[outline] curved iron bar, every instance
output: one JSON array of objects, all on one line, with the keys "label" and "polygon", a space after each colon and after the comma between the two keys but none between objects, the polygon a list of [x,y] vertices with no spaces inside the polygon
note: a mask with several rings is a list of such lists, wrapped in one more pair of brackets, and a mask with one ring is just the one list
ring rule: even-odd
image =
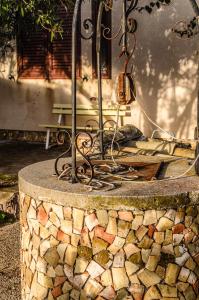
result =
[{"label": "curved iron bar", "polygon": [[57,143],[59,145],[64,145],[66,142],[67,136],[69,139],[71,145],[71,137],[68,131],[66,130],[59,130],[56,137]]},{"label": "curved iron bar", "polygon": [[[55,174],[58,176],[60,176],[63,171],[65,169],[65,165],[67,164],[63,164],[62,167],[61,172],[58,168],[58,166],[59,160],[67,155],[71,149],[71,143],[69,147],[69,148],[64,152],[56,158],[54,165]],[[71,168],[71,165],[70,166]]]},{"label": "curved iron bar", "polygon": [[[76,167],[76,177],[80,183],[89,184],[92,180],[94,177],[94,171],[92,163],[90,162],[89,155],[88,155],[91,150],[93,146],[93,140],[92,136],[88,133],[83,133],[81,132],[76,135],[75,144],[77,151],[82,157],[85,162],[85,164],[81,164],[81,165]],[[84,139],[79,145],[78,139],[82,134],[87,135],[88,139],[86,140]],[[86,172],[89,167],[90,171],[90,175],[86,175]],[[87,151],[87,153],[84,153],[85,148]]]},{"label": "curved iron bar", "polygon": [[138,0],[131,0],[131,2],[126,12],[126,18],[128,18],[128,17],[132,11],[136,9],[138,4]]},{"label": "curved iron bar", "polygon": [[[57,157],[54,164],[54,168],[55,174],[59,177],[63,172],[66,168],[66,164],[63,164],[61,170],[58,169],[58,164],[61,158],[65,157],[70,152],[72,144],[71,141],[71,137],[68,131],[66,130],[62,130],[58,132],[57,137],[57,141],[59,145],[64,145],[65,142],[65,138],[61,141],[59,137],[60,132],[62,134],[66,134],[69,138],[69,142],[70,142],[67,150],[62,153],[62,154]],[[71,170],[71,164],[70,166],[67,164],[70,168]]]},{"label": "curved iron bar", "polygon": [[[102,124],[104,124],[104,128],[106,124],[111,123],[112,123],[117,126],[117,122],[115,120],[109,119],[111,120],[107,120]],[[112,128],[111,126],[110,128]]]},{"label": "curved iron bar", "polygon": [[104,38],[108,40],[112,40],[116,39],[119,35],[121,31],[122,27],[121,23],[118,31],[115,35],[114,35],[110,37],[106,36],[111,32],[111,28],[107,27],[104,27],[103,32],[102,34]]},{"label": "curved iron bar", "polygon": [[83,23],[83,27],[86,31],[90,31],[90,34],[87,36],[85,36],[82,32],[80,28],[80,34],[81,38],[85,40],[89,40],[89,39],[93,38],[94,34],[95,34],[95,30],[93,22],[94,21],[89,18],[88,18],[84,20]]}]

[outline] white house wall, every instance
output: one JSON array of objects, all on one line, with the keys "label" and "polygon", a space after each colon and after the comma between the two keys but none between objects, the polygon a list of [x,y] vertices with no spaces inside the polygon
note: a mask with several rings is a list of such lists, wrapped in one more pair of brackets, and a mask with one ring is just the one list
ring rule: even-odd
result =
[{"label": "white house wall", "polygon": [[[132,104],[132,117],[126,120],[127,123],[132,123],[144,131],[145,134],[150,134],[154,126],[151,126],[141,110],[138,103],[141,103],[149,117],[155,121],[162,127],[167,130],[174,131],[178,137],[193,138],[193,134],[196,123],[197,73],[198,56],[196,51],[199,47],[198,42],[198,37],[191,40],[181,40],[176,38],[171,31],[172,26],[178,21],[182,19],[190,20],[194,15],[188,0],[173,0],[174,4],[158,11],[152,15],[135,13],[135,17],[138,21],[138,30],[136,34],[137,45],[134,59],[135,69],[135,78],[137,89],[137,103]],[[71,84],[70,80],[57,80],[50,83],[40,80],[23,80],[14,82],[7,79],[10,73],[16,76],[16,53],[11,53],[5,62],[0,62],[0,129],[34,130],[42,130],[37,126],[42,123],[55,123],[56,119],[52,116],[51,112],[53,103],[70,103],[70,96]],[[92,79],[91,58],[91,41],[86,41],[82,40],[82,77],[87,76],[89,81],[78,80],[78,102],[82,104],[89,103],[89,98],[97,95],[97,81]],[[112,80],[103,80],[103,97],[105,102],[116,101],[115,91],[118,73],[123,70],[123,61],[119,59],[120,50],[117,39],[112,42]],[[116,0],[112,14],[113,26],[113,33],[117,32],[119,24],[121,8],[121,0]],[[89,17],[91,13],[89,0],[88,4],[84,4],[82,11],[82,18]],[[140,4],[146,4],[147,0],[140,0]],[[67,120],[69,124],[71,120]]]}]

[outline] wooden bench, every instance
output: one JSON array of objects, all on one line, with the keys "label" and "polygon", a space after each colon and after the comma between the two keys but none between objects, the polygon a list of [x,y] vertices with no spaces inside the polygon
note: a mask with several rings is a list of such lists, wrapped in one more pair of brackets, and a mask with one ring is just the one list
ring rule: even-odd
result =
[{"label": "wooden bench", "polygon": [[[56,129],[57,131],[64,130],[71,130],[71,125],[64,125],[64,117],[66,116],[70,116],[72,115],[72,111],[71,104],[56,104],[56,102],[53,106],[52,110],[52,114],[54,114],[58,116],[57,124],[41,124],[38,126],[44,128],[47,130],[46,137],[45,149],[47,150],[49,147],[50,135],[51,129]],[[76,112],[77,116],[77,120],[78,122],[78,117],[83,116],[90,117],[98,117],[99,115],[99,111],[97,106],[95,105],[89,104],[91,105],[77,105],[77,108]],[[112,126],[108,127],[107,122],[108,122],[114,119],[114,122],[118,114],[117,107],[109,107],[106,105],[103,106],[103,116],[105,117],[109,117],[108,120],[105,120],[105,127],[104,129],[106,130]],[[120,106],[119,113],[119,122],[122,127],[123,124],[123,118],[131,116],[131,110],[130,106]],[[99,129],[97,125],[93,127],[88,124],[84,126],[77,126],[77,130],[86,130],[91,132],[96,131]],[[94,121],[92,120],[87,120],[90,121]],[[96,125],[97,123],[95,119]]]}]

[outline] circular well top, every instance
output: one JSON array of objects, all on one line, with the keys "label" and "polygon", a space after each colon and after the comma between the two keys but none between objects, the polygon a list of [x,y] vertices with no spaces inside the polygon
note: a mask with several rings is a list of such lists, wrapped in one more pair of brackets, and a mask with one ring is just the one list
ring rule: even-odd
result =
[{"label": "circular well top", "polygon": [[[61,205],[81,208],[86,209],[154,209],[175,208],[187,205],[195,205],[199,204],[199,176],[190,176],[177,179],[148,182],[122,182],[122,186],[111,191],[95,191],[89,192],[87,187],[79,183],[72,184],[64,180],[58,180],[56,176],[53,176],[54,170],[54,160],[49,160],[27,166],[19,172],[19,187],[20,191],[40,201],[45,201]],[[71,160],[67,159],[65,160],[69,162]]]}]

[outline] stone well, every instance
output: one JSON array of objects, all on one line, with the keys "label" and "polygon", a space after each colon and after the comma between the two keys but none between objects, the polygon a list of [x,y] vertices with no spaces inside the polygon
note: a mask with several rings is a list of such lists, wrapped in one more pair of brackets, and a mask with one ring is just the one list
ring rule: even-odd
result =
[{"label": "stone well", "polygon": [[59,181],[51,175],[53,168],[53,161],[46,161],[26,167],[19,174],[19,179],[21,207],[22,249],[22,300],[32,300],[101,299],[133,299],[137,300],[160,299],[178,299],[193,300],[198,299],[199,277],[199,178],[194,176],[170,181],[160,181],[152,183],[123,183],[121,188],[107,192],[89,192],[79,184],[72,185],[64,181]]}]

